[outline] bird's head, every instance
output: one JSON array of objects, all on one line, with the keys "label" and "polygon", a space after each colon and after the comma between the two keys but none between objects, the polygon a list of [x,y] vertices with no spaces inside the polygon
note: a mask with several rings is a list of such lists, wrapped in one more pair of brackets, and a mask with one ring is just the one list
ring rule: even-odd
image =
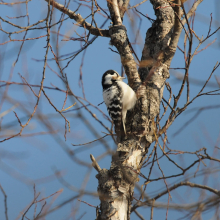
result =
[{"label": "bird's head", "polygon": [[121,80],[125,79],[125,77],[121,77],[116,71],[113,70],[109,70],[105,72],[102,77],[102,86],[106,86],[111,85],[116,81],[123,81]]}]

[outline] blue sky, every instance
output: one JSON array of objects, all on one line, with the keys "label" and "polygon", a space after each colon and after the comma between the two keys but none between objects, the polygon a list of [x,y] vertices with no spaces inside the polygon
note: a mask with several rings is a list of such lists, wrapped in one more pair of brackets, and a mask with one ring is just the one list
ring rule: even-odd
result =
[{"label": "blue sky", "polygon": [[[85,117],[85,123],[80,119],[77,110],[65,114],[71,125],[71,132],[67,134],[67,141],[64,137],[65,127],[65,121],[51,106],[42,94],[36,114],[22,134],[31,134],[39,132],[48,132],[50,127],[57,133],[26,137],[17,137],[1,143],[0,148],[0,183],[7,194],[9,219],[15,219],[19,214],[34,199],[33,184],[35,182],[37,193],[41,192],[39,199],[50,195],[62,189],[63,191],[47,199],[47,205],[51,202],[53,207],[76,195],[76,192],[65,186],[54,176],[56,170],[62,171],[63,178],[71,185],[79,189],[85,182],[87,191],[96,191],[97,187],[96,171],[76,163],[67,153],[65,149],[75,150],[79,149],[77,155],[81,160],[91,164],[89,155],[93,154],[96,158],[106,152],[106,148],[100,142],[83,147],[75,147],[70,145],[88,142],[95,139],[94,133],[88,128],[92,125],[100,138],[106,130],[83,108],[80,113]],[[219,96],[204,96],[195,100],[191,106],[180,116],[176,120],[168,131],[169,147],[177,150],[194,151],[206,146],[208,154],[219,157],[218,151],[214,150],[214,146],[219,146],[220,130],[219,107],[203,111],[197,116],[196,108],[218,105],[220,100]],[[0,67],[1,80],[8,81],[11,73],[10,82],[22,82],[18,72],[31,84],[39,85],[41,80],[46,49],[46,37],[33,41],[26,41],[19,59],[12,72],[12,66],[17,56],[21,42],[11,42],[2,46],[0,52],[1,60]],[[87,49],[84,58],[84,64],[82,68],[86,99],[96,106],[103,101],[101,83],[101,76],[106,70],[111,69],[121,72],[120,57],[110,50],[109,39],[99,37]],[[189,72],[190,78],[205,82],[216,63],[220,59],[219,40],[219,32],[202,45],[201,50],[217,37],[217,41],[205,50],[194,57]],[[27,114],[31,113],[36,102],[36,98],[28,87],[24,87],[17,85],[9,85],[8,90],[8,96],[1,105],[0,114],[19,103],[21,104],[14,109],[24,125],[27,120]],[[194,29],[198,36],[206,36],[209,29],[210,13],[213,17],[212,33],[219,25],[217,14],[219,6],[216,1],[204,0],[197,10],[194,25]],[[82,219],[88,219],[95,218],[95,209],[79,202],[75,201],[66,205],[61,209],[48,215],[45,219],[68,219],[72,212],[76,212],[76,219],[86,212]],[[82,96],[82,89],[79,85],[80,66],[82,61],[83,52],[68,65],[64,71],[67,75],[71,89],[78,96]],[[1,141],[9,134],[17,134],[21,128],[14,114],[11,110],[1,121]],[[10,19],[5,16],[13,17],[25,14],[25,5],[12,7],[1,5],[1,17],[22,26],[27,25],[27,18]],[[43,0],[29,2],[30,25],[45,17],[47,12],[47,4]],[[63,41],[63,36],[59,36],[60,49],[59,54],[64,55],[81,49],[80,42],[68,41]],[[174,193],[172,202],[180,202],[177,198],[177,193],[183,197],[186,195],[190,202],[195,202],[201,194],[196,189],[191,191],[184,187]],[[77,37],[75,31],[80,34],[85,31],[73,25],[74,21],[69,19],[63,23],[60,33],[72,37]],[[47,67],[44,85],[50,87],[55,86],[65,90],[64,83]],[[146,31],[152,24],[146,19],[142,17],[141,35],[138,41],[140,44],[133,46],[140,60]],[[61,110],[65,99],[65,93],[57,91],[44,89],[57,109]],[[126,14],[124,20],[131,43],[139,25],[139,19],[135,16],[133,21],[128,18],[132,15]],[[176,79],[177,72],[172,70],[168,81],[172,88],[173,94],[177,94],[180,87],[181,81]],[[164,158],[160,163],[166,176],[179,172]],[[183,55],[178,49],[170,67],[184,67]],[[163,181],[149,184],[146,193],[150,195],[165,187]],[[151,3],[147,2],[143,5],[137,8],[151,18],[155,18]],[[195,159],[195,155],[185,156],[173,157],[183,166],[189,165]],[[215,77],[220,77],[220,70],[217,68],[205,91],[213,90],[218,88]],[[190,94],[190,100],[199,92],[202,86],[191,81]],[[111,156],[107,156],[99,161],[100,168],[110,168]],[[217,174],[208,179],[208,186],[218,188],[219,177]],[[110,123],[94,107],[89,107],[106,126],[110,127]],[[26,38],[31,38],[47,34],[45,30],[29,31]],[[83,196],[81,199],[95,206],[99,204],[97,197]],[[48,63],[55,71],[59,72],[51,52],[48,53]],[[4,220],[4,202],[2,194],[0,194],[0,218]],[[191,117],[196,117],[190,125],[184,128],[178,135],[174,135]],[[182,217],[185,213],[179,214],[170,211],[167,219],[175,219]],[[163,217],[167,210],[155,210],[155,219]],[[89,10],[82,6],[79,10],[83,17],[89,15]],[[13,27],[1,21],[3,29],[9,31],[15,31]],[[59,21],[60,13],[55,9],[52,23]],[[149,218],[150,208],[140,209],[141,214]],[[105,138],[108,145],[113,151],[116,147],[110,138]],[[55,49],[56,41],[56,34],[51,34],[51,44]],[[199,176],[190,180],[199,183],[204,181],[203,177]],[[71,106],[75,101],[69,96],[65,107]],[[99,27],[104,20],[101,16],[96,16],[96,20]],[[186,99],[186,90],[179,103],[181,108]],[[7,35],[1,32],[1,43],[7,41]],[[184,33],[181,34],[179,45],[183,49]],[[153,177],[162,176],[156,168],[153,172]],[[70,10],[77,9],[77,4],[71,1]],[[106,106],[102,104],[99,108],[107,115]],[[210,164],[207,160],[207,167],[218,167],[217,163]],[[34,211],[33,207],[26,216],[32,218]],[[12,35],[13,39],[22,39],[23,35]],[[193,51],[198,44],[198,40],[194,37]],[[185,5],[187,10],[193,2],[189,0]],[[148,175],[149,167],[143,169],[142,173]],[[200,164],[199,170],[205,169],[204,165]],[[211,214],[207,213],[205,219],[211,218]],[[7,87],[1,87],[1,95]],[[62,64],[63,68],[68,61],[64,60]],[[166,98],[168,94],[165,88],[164,97]],[[166,195],[160,201],[167,201]],[[178,180],[168,180],[168,184]],[[182,70],[178,70],[178,74],[183,74]],[[189,173],[195,173],[196,167]],[[132,0],[131,5],[138,3]],[[104,28],[110,25],[109,20]],[[35,92],[38,93],[38,88],[34,88]],[[141,178],[140,185],[145,181]],[[100,2],[103,8],[107,6]],[[52,30],[57,32],[57,26]],[[137,219],[133,214],[131,219]],[[41,205],[37,207],[38,213]],[[90,17],[87,22],[92,22]],[[130,27],[133,22],[133,29]]]}]

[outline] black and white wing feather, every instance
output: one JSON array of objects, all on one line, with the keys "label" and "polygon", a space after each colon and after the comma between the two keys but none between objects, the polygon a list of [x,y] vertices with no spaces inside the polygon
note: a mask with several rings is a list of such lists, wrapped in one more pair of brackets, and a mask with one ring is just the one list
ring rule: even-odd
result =
[{"label": "black and white wing feather", "polygon": [[103,92],[103,98],[107,107],[108,112],[110,116],[114,123],[116,132],[120,130],[124,130],[122,126],[123,125],[122,120],[122,101],[121,103],[122,98],[122,94],[120,90],[117,85],[113,85],[108,89],[104,91]]}]

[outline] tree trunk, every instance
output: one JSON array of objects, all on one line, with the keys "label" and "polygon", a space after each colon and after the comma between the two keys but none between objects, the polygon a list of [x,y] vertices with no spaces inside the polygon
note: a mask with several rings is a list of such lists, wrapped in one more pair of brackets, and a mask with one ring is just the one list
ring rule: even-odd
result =
[{"label": "tree trunk", "polygon": [[131,201],[132,203],[135,183],[138,182],[138,176],[142,163],[150,145],[155,139],[155,135],[156,127],[154,121],[155,117],[159,114],[160,104],[163,95],[163,91],[166,79],[169,77],[169,68],[170,62],[166,62],[170,59],[171,53],[173,57],[175,50],[169,49],[174,33],[175,15],[173,9],[166,0],[151,0],[157,19],[153,22],[152,26],[147,32],[139,70],[133,57],[129,43],[125,26],[117,22],[114,16],[119,16],[112,5],[115,1],[108,3],[114,25],[110,28],[109,33],[111,38],[111,42],[117,49],[120,55],[122,63],[128,78],[128,83],[136,92],[138,100],[134,109],[128,113],[126,127],[127,133],[127,137],[119,141],[117,151],[113,157],[110,169],[100,169],[97,178],[99,182],[98,191],[101,203],[99,211],[97,215],[97,219],[109,219],[114,220],[118,219],[123,220],[130,219]]}]

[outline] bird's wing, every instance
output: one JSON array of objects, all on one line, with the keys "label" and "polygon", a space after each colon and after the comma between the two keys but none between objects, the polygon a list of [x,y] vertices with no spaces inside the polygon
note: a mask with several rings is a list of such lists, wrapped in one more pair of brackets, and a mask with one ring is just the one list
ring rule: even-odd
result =
[{"label": "bird's wing", "polygon": [[124,136],[125,134],[125,129],[124,125],[122,121],[122,102],[121,104],[120,100],[116,99],[110,104],[109,103],[108,110],[109,114],[111,117],[113,121],[115,126],[115,130],[116,134],[120,134],[120,136]]}]

